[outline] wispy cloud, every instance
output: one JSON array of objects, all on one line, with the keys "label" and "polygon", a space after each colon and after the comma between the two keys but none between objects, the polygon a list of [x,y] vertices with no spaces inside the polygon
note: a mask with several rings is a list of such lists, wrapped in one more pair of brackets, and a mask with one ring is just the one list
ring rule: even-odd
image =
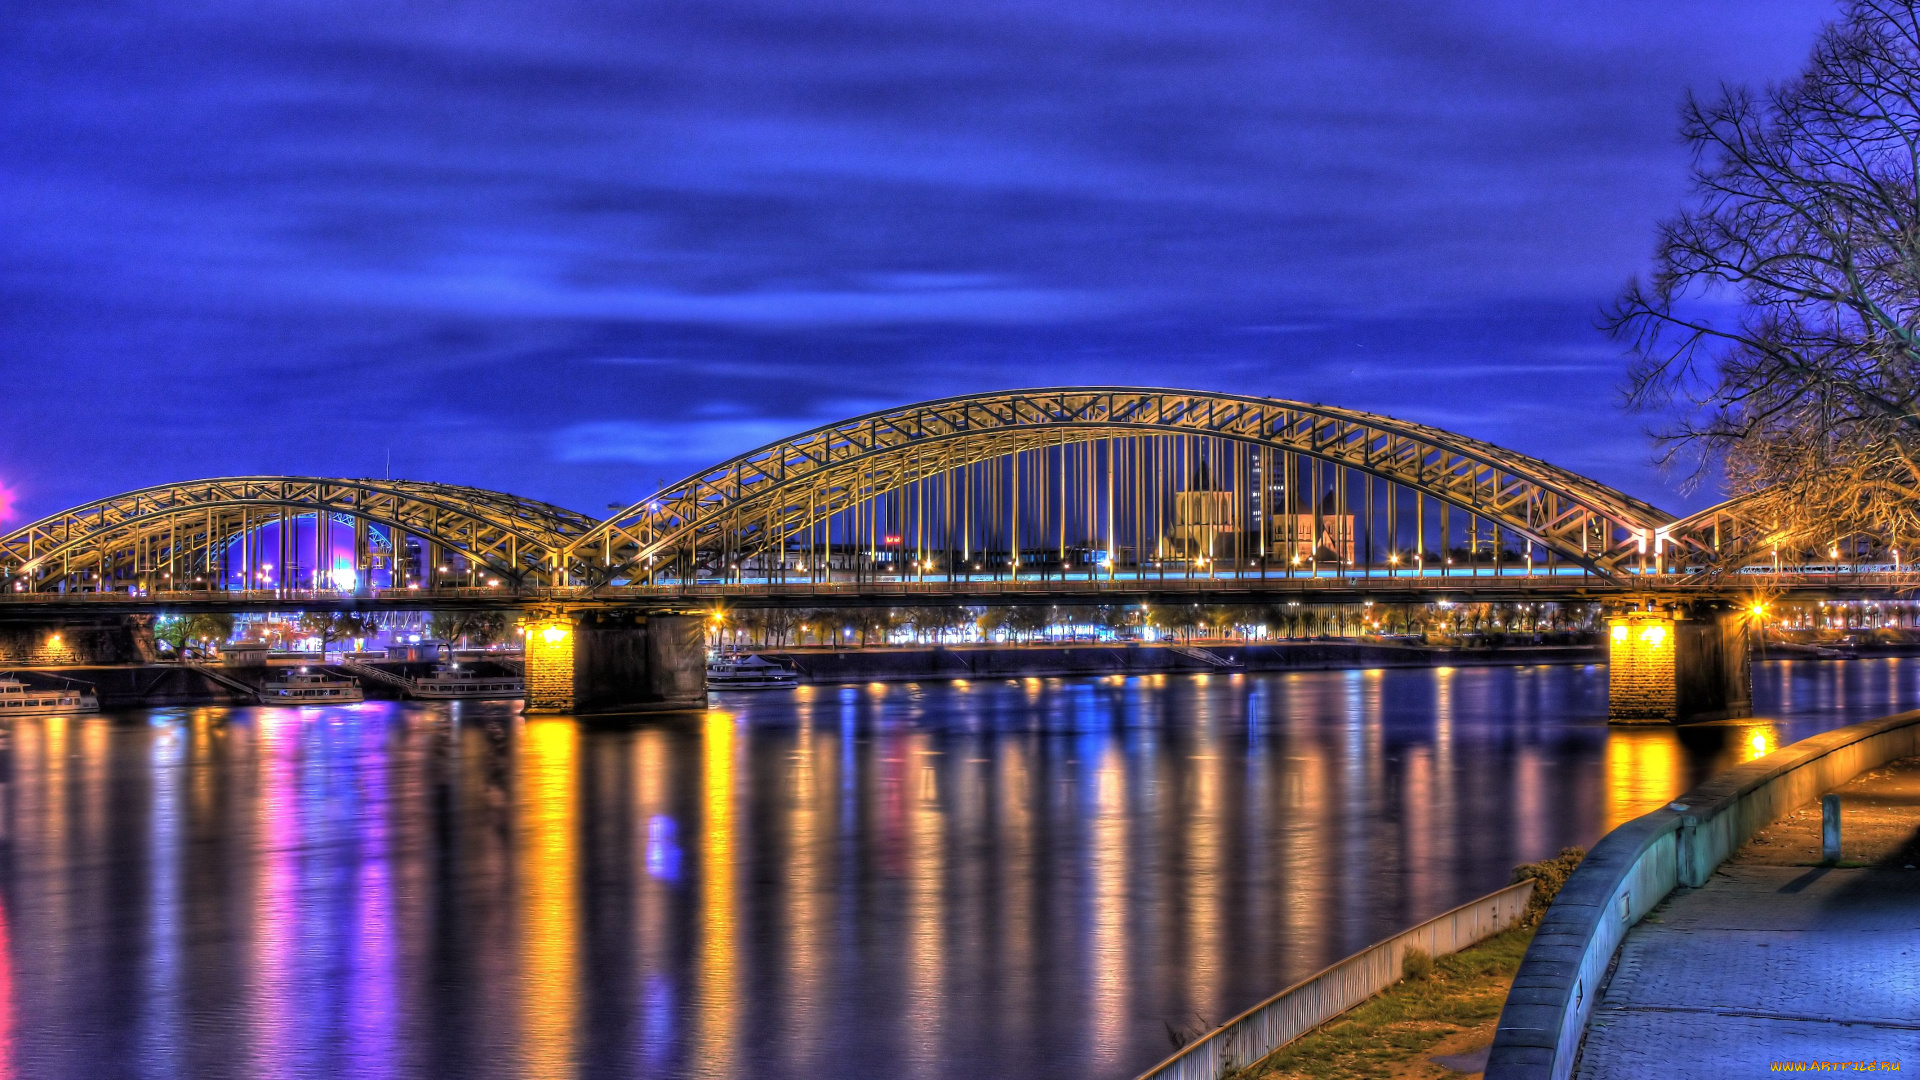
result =
[{"label": "wispy cloud", "polygon": [[[464,477],[588,507],[659,469],[692,468],[823,419],[848,395],[892,401],[1042,382],[1146,383],[1242,389],[1400,413],[1457,415],[1470,432],[1549,450],[1570,430],[1634,431],[1604,400],[1605,354],[1585,370],[1593,312],[1647,256],[1653,222],[1679,198],[1686,159],[1672,136],[1675,104],[1687,87],[1781,78],[1795,70],[1832,0],[1623,0],[1605,5],[1488,0],[1368,6],[1344,1],[919,5],[858,0],[404,4],[388,0],[128,1],[113,5],[15,4],[0,15],[0,365],[0,469],[39,513],[150,478],[242,461],[307,473],[363,467],[390,445],[420,473]],[[84,409],[41,418],[76,386],[103,388]],[[1644,465],[1627,477],[1655,495],[1665,484]]]}]

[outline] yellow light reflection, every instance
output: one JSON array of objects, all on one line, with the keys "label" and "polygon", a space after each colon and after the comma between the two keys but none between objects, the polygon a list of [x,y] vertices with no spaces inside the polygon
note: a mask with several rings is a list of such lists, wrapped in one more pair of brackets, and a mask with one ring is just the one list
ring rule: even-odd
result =
[{"label": "yellow light reflection", "polygon": [[1191,953],[1186,972],[1193,1000],[1208,1017],[1219,1013],[1224,941],[1221,924],[1225,876],[1221,789],[1226,763],[1217,759],[1215,740],[1210,726],[1200,728],[1197,748],[1206,760],[1193,767],[1191,827],[1186,878],[1188,929]]},{"label": "yellow light reflection", "polygon": [[911,1053],[914,1074],[933,1075],[939,1067],[938,1048],[942,1042],[945,940],[944,823],[939,796],[938,773],[932,764],[939,759],[927,755],[927,736],[916,734],[909,747],[910,760],[922,762],[919,789],[906,814],[907,839],[910,845],[908,872],[911,919],[908,946],[911,1027],[916,1035]]},{"label": "yellow light reflection", "polygon": [[525,779],[520,815],[526,868],[521,884],[523,910],[522,1051],[527,1077],[556,1078],[572,1075],[577,1007],[576,953],[578,941],[575,850],[577,728],[571,719],[532,719],[525,724],[523,771]]},{"label": "yellow light reflection", "polygon": [[703,1063],[705,1076],[733,1077],[736,1030],[740,1011],[736,949],[734,791],[734,715],[714,710],[706,714],[702,752],[704,821],[702,830],[700,975],[694,998],[695,1032],[690,1049],[693,1060]]},{"label": "yellow light reflection", "polygon": [[789,935],[788,969],[793,991],[784,997],[792,1015],[789,1038],[799,1060],[810,1060],[817,1051],[824,1019],[822,969],[826,953],[826,922],[822,913],[824,862],[820,849],[823,809],[816,771],[834,767],[830,747],[823,752],[817,743],[811,718],[803,718],[797,730],[792,762],[788,855]]},{"label": "yellow light reflection", "polygon": [[1610,830],[1627,821],[1658,808],[1683,790],[1685,780],[1681,755],[1674,729],[1663,726],[1610,727],[1605,754],[1605,769],[1607,781],[1605,830]]},{"label": "yellow light reflection", "polygon": [[1779,736],[1772,724],[1760,724],[1749,729],[1744,760],[1751,761],[1767,755],[1779,746]]},{"label": "yellow light reflection", "polygon": [[1093,945],[1093,987],[1094,1056],[1108,1072],[1118,1065],[1127,1043],[1127,958],[1124,928],[1126,877],[1125,870],[1126,832],[1124,760],[1118,747],[1110,742],[1104,748],[1096,775],[1097,804],[1092,825]]}]

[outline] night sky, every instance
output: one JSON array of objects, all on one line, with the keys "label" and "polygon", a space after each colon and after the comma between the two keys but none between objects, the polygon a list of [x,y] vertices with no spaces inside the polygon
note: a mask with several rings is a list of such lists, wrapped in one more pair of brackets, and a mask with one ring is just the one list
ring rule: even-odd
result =
[{"label": "night sky", "polygon": [[926,4],[422,0],[49,0],[0,6],[0,483],[11,491],[11,524],[135,486],[243,472],[391,476],[474,484],[552,500],[597,515],[724,456],[857,411],[970,390],[1091,382],[1211,388],[1361,407],[1440,425],[1538,454],[1676,510],[1712,501],[1654,470],[1643,420],[1619,412],[1620,349],[1593,327],[1599,308],[1648,260],[1655,221],[1679,205],[1688,159],[1674,132],[1684,92],[1791,76],[1833,8],[1826,0],[1492,0]]}]

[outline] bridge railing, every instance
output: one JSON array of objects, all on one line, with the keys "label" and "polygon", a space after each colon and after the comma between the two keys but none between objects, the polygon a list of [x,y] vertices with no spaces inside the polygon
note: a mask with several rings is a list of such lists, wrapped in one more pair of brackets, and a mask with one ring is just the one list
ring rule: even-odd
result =
[{"label": "bridge railing", "polygon": [[1415,572],[1225,573],[1206,575],[1024,576],[1019,579],[972,577],[911,579],[690,581],[604,586],[450,586],[339,590],[334,589],[170,590],[138,589],[0,592],[0,606],[137,606],[230,604],[235,606],[348,604],[361,599],[393,606],[449,600],[511,604],[578,601],[663,600],[714,601],[816,597],[821,599],[882,597],[959,599],[991,602],[998,597],[1075,594],[1103,596],[1244,594],[1250,592],[1297,595],[1381,592],[1425,594],[1436,600],[1481,590],[1565,590],[1585,593],[1647,589],[1682,592],[1774,591],[1837,589],[1890,592],[1920,591],[1920,568],[1893,570],[1742,573],[1710,578],[1684,572],[1630,575],[1623,580],[1568,573]]}]

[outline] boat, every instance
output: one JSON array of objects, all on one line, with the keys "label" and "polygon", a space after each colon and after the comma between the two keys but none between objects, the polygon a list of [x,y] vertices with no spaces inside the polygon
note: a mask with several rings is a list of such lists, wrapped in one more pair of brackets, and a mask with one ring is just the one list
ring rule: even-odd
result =
[{"label": "boat", "polygon": [[264,682],[257,693],[263,704],[337,704],[358,703],[364,701],[363,691],[357,679],[341,677],[325,671],[311,672],[302,669],[297,672],[290,672],[277,679]]},{"label": "boat", "polygon": [[710,662],[706,670],[706,685],[709,690],[791,688],[798,684],[798,674],[784,667],[755,655],[743,657],[722,656]]},{"label": "boat", "polygon": [[441,665],[426,675],[410,680],[410,693],[416,698],[434,700],[467,699],[516,699],[524,696],[524,682],[520,677],[512,674],[480,675],[470,668]]},{"label": "boat", "polygon": [[89,688],[68,686],[54,689],[41,689],[30,687],[11,676],[0,676],[0,719],[31,715],[48,715],[99,711],[99,704],[96,696]]}]

